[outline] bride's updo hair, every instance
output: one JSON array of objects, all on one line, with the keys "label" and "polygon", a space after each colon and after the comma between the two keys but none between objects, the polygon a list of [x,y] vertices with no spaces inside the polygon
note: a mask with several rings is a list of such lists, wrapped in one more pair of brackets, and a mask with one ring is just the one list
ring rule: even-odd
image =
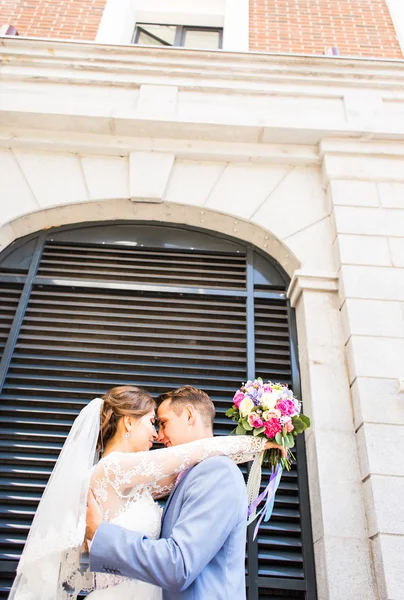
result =
[{"label": "bride's updo hair", "polygon": [[132,386],[119,386],[111,389],[102,397],[103,403],[101,410],[100,425],[100,432],[97,444],[97,451],[103,450],[106,444],[116,433],[119,420],[124,416],[130,416],[136,418],[140,418],[148,413],[156,407],[155,402],[150,394],[140,387]]}]

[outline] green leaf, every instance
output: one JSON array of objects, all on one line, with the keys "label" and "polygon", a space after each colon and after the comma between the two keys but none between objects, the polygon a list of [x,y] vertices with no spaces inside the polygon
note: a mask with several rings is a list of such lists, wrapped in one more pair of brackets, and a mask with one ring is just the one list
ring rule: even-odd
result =
[{"label": "green leaf", "polygon": [[248,423],[248,419],[247,418],[243,418],[241,421],[241,425],[243,426],[246,431],[252,431],[253,427]]},{"label": "green leaf", "polygon": [[237,410],[234,406],[230,408],[226,411],[225,416],[230,417],[232,417]]},{"label": "green leaf", "polygon": [[242,425],[238,424],[237,428],[236,429],[236,435],[245,435],[246,433],[246,431]]},{"label": "green leaf", "polygon": [[282,445],[283,445],[283,439],[282,434],[278,432],[275,437],[275,440],[277,444]]},{"label": "green leaf", "polygon": [[265,431],[265,427],[262,427],[258,428],[254,428],[253,433],[254,436],[258,436],[259,435]]},{"label": "green leaf", "polygon": [[304,424],[305,422],[306,428],[310,427],[311,423],[310,418],[305,415],[301,414],[300,415],[299,417],[301,421],[303,421]]},{"label": "green leaf", "polygon": [[235,428],[228,434],[230,435],[234,435],[236,432],[236,428]]},{"label": "green leaf", "polygon": [[292,418],[292,423],[297,434],[299,434],[303,432],[306,428],[306,427],[305,423],[298,417],[296,416]]},{"label": "green leaf", "polygon": [[295,442],[293,437],[289,432],[286,437],[284,441],[287,448],[293,448],[295,444]]},{"label": "green leaf", "polygon": [[283,427],[282,430],[282,436],[285,437],[286,437],[287,433],[286,427]]}]

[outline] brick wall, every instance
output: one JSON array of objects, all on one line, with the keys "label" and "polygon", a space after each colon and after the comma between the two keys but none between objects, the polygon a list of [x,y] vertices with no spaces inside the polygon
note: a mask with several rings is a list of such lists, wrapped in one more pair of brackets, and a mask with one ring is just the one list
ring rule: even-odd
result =
[{"label": "brick wall", "polygon": [[50,38],[59,38],[83,40],[94,40],[100,23],[106,0],[0,0],[0,24],[10,24],[16,28],[20,36],[26,36]]},{"label": "brick wall", "polygon": [[[250,50],[255,51],[262,51],[315,54],[323,54],[326,47],[337,46],[343,56],[403,58],[388,9],[385,0],[250,0]],[[106,0],[0,0],[0,24],[10,24],[17,28],[19,35],[24,36],[73,39],[82,40],[94,40],[99,26]]]},{"label": "brick wall", "polygon": [[403,59],[403,57],[385,0],[250,0],[250,50],[293,53],[323,54],[326,47],[338,46],[342,56],[380,57]]}]

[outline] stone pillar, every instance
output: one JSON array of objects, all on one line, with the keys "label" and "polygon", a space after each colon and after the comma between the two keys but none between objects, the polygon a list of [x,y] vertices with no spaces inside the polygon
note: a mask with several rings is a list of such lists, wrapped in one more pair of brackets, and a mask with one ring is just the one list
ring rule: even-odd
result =
[{"label": "stone pillar", "polygon": [[399,384],[404,372],[404,151],[393,144],[383,143],[345,143],[344,148],[327,141],[324,151],[324,176],[330,199],[335,238],[335,254],[340,280],[339,300],[335,303],[341,312],[343,323],[343,340],[348,358],[349,380],[353,400],[355,433],[366,512],[368,533],[372,551],[380,600],[399,600],[403,598],[402,576],[404,571],[404,521],[403,516],[404,494],[404,395],[399,392]]},{"label": "stone pillar", "polygon": [[357,596],[364,600],[377,600],[362,493],[362,487],[354,428],[351,399],[344,352],[343,331],[338,298],[338,281],[336,273],[308,273],[296,271],[287,293],[296,311],[304,412],[312,419],[312,426],[306,433],[306,441],[313,536],[319,600],[340,600]]}]

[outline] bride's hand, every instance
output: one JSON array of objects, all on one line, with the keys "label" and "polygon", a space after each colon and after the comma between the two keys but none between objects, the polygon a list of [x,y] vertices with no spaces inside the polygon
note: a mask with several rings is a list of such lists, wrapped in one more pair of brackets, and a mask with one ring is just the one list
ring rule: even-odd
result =
[{"label": "bride's hand", "polygon": [[283,459],[286,459],[287,453],[287,448],[273,442],[268,441],[265,445],[265,450],[273,449],[277,449],[280,450],[281,454]]}]

